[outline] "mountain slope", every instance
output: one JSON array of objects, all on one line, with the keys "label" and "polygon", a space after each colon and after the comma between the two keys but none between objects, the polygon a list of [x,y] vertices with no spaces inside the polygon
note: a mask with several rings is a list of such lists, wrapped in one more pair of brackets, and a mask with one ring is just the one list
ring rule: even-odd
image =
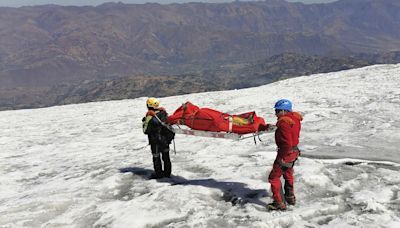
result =
[{"label": "mountain slope", "polygon": [[64,7],[52,5],[33,7],[9,8],[0,8],[0,87],[31,86],[45,86],[85,79],[113,78],[146,73],[180,74],[200,69],[211,68],[222,64],[250,62],[286,52],[292,52],[308,55],[347,55],[351,53],[372,53],[398,51],[400,44],[399,19],[400,3],[396,0],[345,0],[327,4],[314,4],[308,5],[275,0],[269,0],[261,2],[239,2],[219,4],[196,3],[163,5],[155,4],[129,5],[118,3],[103,4],[97,7]]},{"label": "mountain slope", "polygon": [[349,57],[335,57],[307,56],[290,53],[274,56],[262,61],[251,64],[238,64],[224,65],[216,68],[188,74],[183,74],[172,76],[150,76],[140,75],[114,79],[98,80],[85,80],[72,83],[64,83],[50,87],[28,88],[22,87],[0,90],[0,110],[35,108],[67,104],[124,99],[131,99],[144,96],[155,96],[162,97],[201,92],[244,88],[257,86],[289,78],[318,73],[332,72],[377,64],[400,62],[400,51],[384,54],[366,54]]},{"label": "mountain slope", "polygon": [[[283,79],[316,73],[331,72],[347,69],[358,68],[364,66],[379,63],[381,55],[366,55],[359,59],[355,58],[332,58],[316,56],[306,56],[288,53],[269,58],[265,60],[252,64],[239,64],[225,65],[217,68],[189,74],[182,74],[175,76],[133,76],[121,78],[104,80],[84,80],[73,83],[65,83],[51,87],[29,88],[24,87],[0,90],[0,110],[28,108],[35,108],[66,104],[99,101],[137,98],[143,96],[156,96],[161,97],[200,92],[234,89],[258,86]],[[395,56],[392,58],[390,57],[380,62],[399,62],[400,58]],[[400,51],[397,55],[400,56]]]},{"label": "mountain slope", "polygon": [[[145,111],[145,98],[62,106],[31,110],[6,111],[0,112],[1,145],[0,162],[0,226],[11,227],[198,227],[298,227],[377,227],[383,224],[387,227],[396,227],[400,226],[399,163],[400,98],[399,83],[400,64],[394,65],[380,65],[339,72],[300,77],[250,89],[194,94],[163,98],[160,103],[171,112],[182,103],[189,100],[203,107],[209,107],[232,113],[254,110],[269,122],[274,122],[273,105],[276,100],[283,97],[293,100],[296,110],[303,112],[304,118],[301,139],[302,156],[296,166],[295,184],[298,204],[285,212],[266,212],[265,205],[271,201],[267,176],[273,164],[276,152],[272,134],[262,135],[262,141],[255,146],[252,139],[245,141],[234,141],[178,135],[176,139],[177,153],[171,155],[174,175],[173,179],[148,180],[152,167],[151,158],[146,136],[142,134],[140,121]],[[394,161],[398,163],[348,159],[354,158]],[[323,160],[324,156],[339,159]]]}]

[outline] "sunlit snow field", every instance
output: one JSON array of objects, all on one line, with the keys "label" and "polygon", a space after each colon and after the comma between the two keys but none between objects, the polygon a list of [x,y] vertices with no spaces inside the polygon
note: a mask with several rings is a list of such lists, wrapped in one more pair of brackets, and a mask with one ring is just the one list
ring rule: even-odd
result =
[{"label": "sunlit snow field", "polygon": [[274,102],[280,98],[288,98],[294,102],[296,110],[304,114],[301,142],[302,155],[295,167],[295,188],[298,204],[285,212],[266,212],[265,205],[272,201],[267,177],[276,155],[273,133],[262,135],[256,146],[252,138],[242,141],[176,135],[176,154],[171,152],[173,175],[172,179],[148,180],[152,167],[151,155],[146,136],[141,132],[141,119],[145,111],[145,98],[130,100],[90,103],[31,110],[7,111],[0,112],[0,227],[245,227],[400,227],[400,64],[394,65],[380,65],[340,72],[300,77],[254,88],[239,90],[185,95],[160,99],[162,104],[170,113],[187,100],[201,107],[208,107],[234,114],[254,110],[269,123],[275,123],[273,112]]}]

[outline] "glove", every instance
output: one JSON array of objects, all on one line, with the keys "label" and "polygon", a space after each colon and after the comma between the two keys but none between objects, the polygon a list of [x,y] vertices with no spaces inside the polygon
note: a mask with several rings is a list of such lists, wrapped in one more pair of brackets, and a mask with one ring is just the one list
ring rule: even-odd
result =
[{"label": "glove", "polygon": [[269,129],[270,125],[271,124],[264,124],[266,125],[262,124],[260,125],[259,126],[258,131],[265,131]]},{"label": "glove", "polygon": [[146,114],[146,116],[155,116],[156,114],[153,110],[149,110]]}]

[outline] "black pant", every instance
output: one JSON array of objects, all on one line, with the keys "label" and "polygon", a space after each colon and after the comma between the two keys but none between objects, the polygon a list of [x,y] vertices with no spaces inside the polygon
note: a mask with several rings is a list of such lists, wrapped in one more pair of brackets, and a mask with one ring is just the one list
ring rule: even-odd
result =
[{"label": "black pant", "polygon": [[[158,144],[151,144],[151,150],[153,158],[153,163],[154,169],[156,176],[156,178],[169,177],[170,177],[171,173],[171,163],[169,153],[169,145],[165,146]],[[161,160],[161,156],[164,164],[164,171],[162,168],[162,164]]]}]

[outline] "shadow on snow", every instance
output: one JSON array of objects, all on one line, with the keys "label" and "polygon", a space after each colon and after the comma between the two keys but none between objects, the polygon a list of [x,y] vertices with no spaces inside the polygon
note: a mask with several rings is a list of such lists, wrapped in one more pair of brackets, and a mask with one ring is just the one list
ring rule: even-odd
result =
[{"label": "shadow on snow", "polygon": [[[219,189],[223,192],[222,199],[227,202],[231,202],[233,206],[234,205],[243,205],[247,203],[251,203],[266,207],[266,203],[260,200],[260,198],[268,196],[267,190],[263,189],[251,189],[247,187],[245,183],[237,182],[233,182],[219,181],[212,178],[204,179],[195,179],[189,180],[183,177],[179,176],[172,175],[171,178],[167,178],[155,179],[156,181],[165,183],[169,183],[172,185],[187,185],[200,186]],[[129,167],[118,169],[122,173],[131,173],[140,176],[145,179],[149,180],[151,175],[154,171],[153,170],[137,167]]]}]

